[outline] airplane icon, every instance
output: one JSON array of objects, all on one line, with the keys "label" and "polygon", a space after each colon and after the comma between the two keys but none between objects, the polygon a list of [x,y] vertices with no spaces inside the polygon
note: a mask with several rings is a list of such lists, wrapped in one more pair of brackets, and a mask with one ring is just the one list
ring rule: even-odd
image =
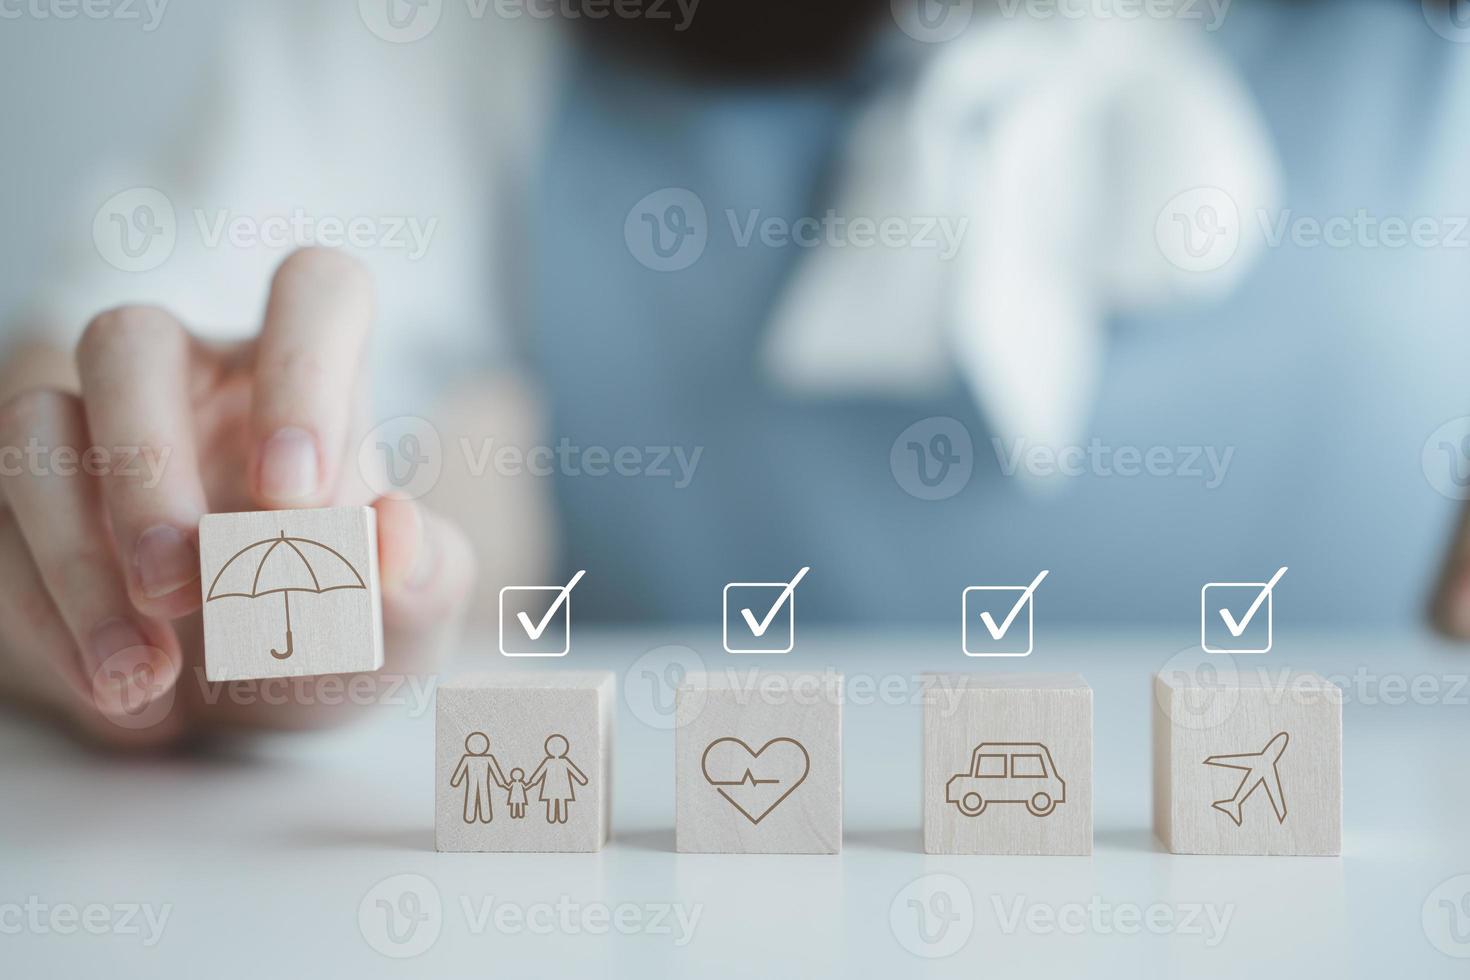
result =
[{"label": "airplane icon", "polygon": [[1228,816],[1239,827],[1242,823],[1242,805],[1257,788],[1263,787],[1279,822],[1283,823],[1287,815],[1287,809],[1278,769],[1278,763],[1289,741],[1289,734],[1282,732],[1273,736],[1260,752],[1229,755],[1213,755],[1204,760],[1205,765],[1241,770],[1245,773],[1231,798],[1214,802],[1210,806]]}]

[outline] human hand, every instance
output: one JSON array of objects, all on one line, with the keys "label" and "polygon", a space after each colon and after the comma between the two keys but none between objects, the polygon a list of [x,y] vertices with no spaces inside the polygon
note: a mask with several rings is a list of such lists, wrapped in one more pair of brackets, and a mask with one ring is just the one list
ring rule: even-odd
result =
[{"label": "human hand", "polygon": [[[0,466],[0,688],[14,700],[50,709],[109,745],[146,746],[174,741],[192,731],[227,725],[301,726],[333,720],[346,712],[311,695],[320,678],[293,681],[291,703],[269,704],[203,695],[197,524],[205,512],[372,504],[377,511],[387,677],[428,668],[473,580],[473,558],[459,530],[410,501],[375,498],[352,464],[357,439],[366,428],[366,348],[375,306],[372,279],[353,259],[328,249],[304,249],[287,258],[275,275],[262,329],[256,339],[228,346],[203,342],[164,310],[140,305],[109,310],[92,321],[75,351],[76,387],[35,387],[12,396],[0,409],[0,448],[12,461],[43,460],[43,465]],[[136,464],[124,465],[131,446],[142,450]]]}]

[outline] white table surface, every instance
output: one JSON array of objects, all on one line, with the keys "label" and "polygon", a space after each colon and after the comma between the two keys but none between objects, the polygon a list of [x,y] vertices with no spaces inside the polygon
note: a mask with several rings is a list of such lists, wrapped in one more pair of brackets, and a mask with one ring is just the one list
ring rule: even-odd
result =
[{"label": "white table surface", "polygon": [[[1150,678],[1188,639],[1155,635],[1043,638],[1029,661],[966,660],[951,637],[803,632],[791,656],[731,658],[710,635],[673,630],[578,633],[572,657],[534,667],[606,667],[620,674],[612,843],[599,855],[437,854],[433,848],[432,704],[410,694],[361,724],[323,734],[264,736],[197,759],[134,760],[92,755],[29,723],[0,720],[0,974],[17,977],[488,976],[934,976],[1467,977],[1470,925],[1470,860],[1470,652],[1414,635],[1341,638],[1280,634],[1273,653],[1237,664],[1314,669],[1348,682],[1344,719],[1345,832],[1342,858],[1230,858],[1165,854],[1150,832]],[[851,698],[844,715],[845,841],[840,856],[729,856],[673,854],[672,733],[651,698],[663,654],[637,659],[665,642],[689,644],[710,668],[836,669],[885,681],[890,697]],[[919,839],[919,707],[905,703],[921,670],[1079,670],[1095,688],[1095,852],[1091,858],[925,856]],[[933,945],[917,939],[906,886],[928,874],[956,911],[968,894],[974,907]],[[169,915],[152,945],[146,929],[60,934],[49,917],[57,907],[82,909],[100,903],[114,924],[134,905]],[[587,933],[542,918],[601,912],[672,923],[697,913],[692,930]],[[389,936],[380,897],[406,912],[403,881],[441,904]],[[475,639],[453,670],[512,666]],[[422,954],[402,959],[387,956],[430,941]],[[535,919],[515,932],[515,912]]]}]

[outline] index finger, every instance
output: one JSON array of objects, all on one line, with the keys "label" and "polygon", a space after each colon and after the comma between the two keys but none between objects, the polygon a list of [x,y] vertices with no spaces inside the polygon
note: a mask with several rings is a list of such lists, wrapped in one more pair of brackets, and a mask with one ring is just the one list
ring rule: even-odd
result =
[{"label": "index finger", "polygon": [[173,619],[199,608],[197,523],[208,507],[199,472],[189,391],[194,363],[193,340],[178,321],[161,308],[123,307],[100,314],[89,326],[77,350],[77,363],[92,446],[117,464],[107,466],[100,480],[113,534],[136,609],[154,616]]},{"label": "index finger", "polygon": [[371,278],[364,268],[347,254],[317,247],[296,251],[282,263],[273,280],[264,326],[256,351],[250,431],[254,446],[251,467],[252,493],[258,504],[266,508],[321,506],[329,502],[338,484],[376,302]]}]

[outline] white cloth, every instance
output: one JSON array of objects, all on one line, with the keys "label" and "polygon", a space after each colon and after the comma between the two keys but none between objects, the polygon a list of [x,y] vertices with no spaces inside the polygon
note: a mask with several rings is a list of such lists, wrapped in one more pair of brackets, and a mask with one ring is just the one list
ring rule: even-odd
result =
[{"label": "white cloth", "polygon": [[958,253],[947,261],[939,249],[827,248],[809,254],[775,315],[763,361],[772,375],[799,391],[923,393],[959,375],[973,391],[999,438],[1055,447],[1075,444],[1084,430],[1100,375],[1108,316],[1166,301],[1175,294],[1228,289],[1246,271],[1260,239],[1245,234],[1232,260],[1209,272],[1190,271],[1171,261],[1156,233],[1157,219],[1173,197],[1199,187],[1227,193],[1242,216],[1270,206],[1277,190],[1277,167],[1264,127],[1239,81],[1206,44],[1179,24],[1140,21],[995,19],[939,46],[910,93],[892,93],[871,108],[854,132],[836,211],[844,216],[902,216],[967,221]]}]

